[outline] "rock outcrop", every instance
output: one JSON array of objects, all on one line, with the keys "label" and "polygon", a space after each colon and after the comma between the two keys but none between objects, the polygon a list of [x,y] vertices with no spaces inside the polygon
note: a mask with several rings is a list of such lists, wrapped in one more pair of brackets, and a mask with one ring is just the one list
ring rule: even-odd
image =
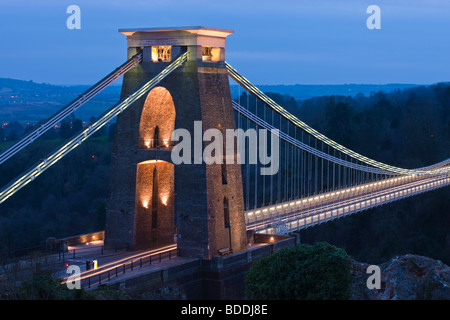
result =
[{"label": "rock outcrop", "polygon": [[409,255],[398,256],[385,263],[379,265],[381,273],[381,285],[380,289],[368,289],[367,284],[367,279],[372,275],[366,273],[369,264],[361,263],[353,261],[351,271],[353,281],[351,286],[350,299],[355,300],[414,300],[418,299],[435,300],[450,300],[450,267],[438,260],[434,260],[430,258],[422,256],[407,254]]}]

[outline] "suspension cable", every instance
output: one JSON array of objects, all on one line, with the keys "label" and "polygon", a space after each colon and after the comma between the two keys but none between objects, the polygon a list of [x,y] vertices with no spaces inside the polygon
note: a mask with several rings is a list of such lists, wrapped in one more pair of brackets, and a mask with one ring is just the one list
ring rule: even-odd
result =
[{"label": "suspension cable", "polygon": [[105,113],[93,124],[83,130],[62,147],[42,161],[37,164],[27,171],[17,179],[6,186],[0,191],[0,203],[2,203],[20,189],[26,185],[66,155],[77,147],[88,138],[112,119],[122,112],[156,85],[174,70],[183,64],[187,58],[187,53],[184,53],[157,75],[136,90],[126,98],[115,105]]},{"label": "suspension cable", "polygon": [[369,158],[359,154],[341,145],[325,136],[309,126],[290,113],[275,102],[252,84],[244,77],[239,74],[232,66],[226,63],[226,65],[229,75],[249,92],[257,97],[282,116],[314,137],[327,144],[333,148],[359,161],[379,169],[399,174],[418,175],[438,175],[450,173],[450,168],[440,169],[436,169],[435,166],[437,165],[441,167],[446,164],[450,163],[450,159],[445,160],[437,164],[428,167],[413,169],[408,169],[392,166]]},{"label": "suspension cable", "polygon": [[16,154],[43,134],[59,122],[75,111],[103,90],[128,71],[137,65],[142,61],[142,51],[139,52],[123,64],[90,88],[66,106],[49,118],[46,122],[42,124],[36,129],[13,145],[0,155],[0,164],[1,164]]}]

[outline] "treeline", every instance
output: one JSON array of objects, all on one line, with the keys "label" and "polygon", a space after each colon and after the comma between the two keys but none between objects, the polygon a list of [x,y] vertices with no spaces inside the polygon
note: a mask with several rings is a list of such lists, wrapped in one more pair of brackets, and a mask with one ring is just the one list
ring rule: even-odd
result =
[{"label": "treeline", "polygon": [[[447,82],[431,86],[414,88],[385,94],[381,92],[374,93],[369,96],[360,95],[354,98],[341,96],[321,97],[300,102],[298,115],[301,119],[332,139],[370,158],[400,167],[413,168],[425,166],[450,158],[450,86]],[[396,255],[409,253],[422,255],[441,260],[450,265],[450,196],[447,188],[400,201],[343,219],[302,231],[301,235],[304,242],[326,241],[344,249],[357,260],[372,263],[380,263]]]},{"label": "treeline", "polygon": [[[71,137],[81,130],[84,127],[93,124],[97,118],[91,117],[87,123],[77,118],[73,114],[66,120],[64,120],[59,124],[48,130],[42,137],[44,139],[66,139]],[[32,123],[21,123],[17,121],[1,122],[0,118],[0,142],[5,142],[14,143],[21,137],[26,135],[37,129],[40,125],[44,123],[44,120],[36,124]],[[92,135],[95,137],[107,135],[113,135],[113,130],[110,130],[110,126],[99,128],[99,130]]]},{"label": "treeline", "polygon": [[[98,131],[84,143],[30,183],[0,205],[0,251],[13,250],[39,245],[48,237],[62,237],[96,231],[104,229],[104,224],[110,160],[114,123]],[[69,118],[50,130],[16,155],[0,166],[0,182],[2,187],[17,177],[23,172],[61,146],[71,137],[95,119],[83,124],[81,120],[74,117]],[[15,141],[5,140],[0,143],[0,153],[35,126],[15,123],[7,133],[7,137],[15,136]]]}]

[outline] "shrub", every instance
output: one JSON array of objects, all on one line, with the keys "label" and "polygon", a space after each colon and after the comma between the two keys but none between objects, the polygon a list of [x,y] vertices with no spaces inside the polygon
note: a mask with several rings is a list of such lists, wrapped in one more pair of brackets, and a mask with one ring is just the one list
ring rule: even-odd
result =
[{"label": "shrub", "polygon": [[65,284],[61,284],[59,280],[47,275],[34,275],[31,279],[24,282],[18,287],[18,292],[17,299],[22,300],[93,300],[97,298],[94,294],[83,289],[79,289],[69,290]]},{"label": "shrub", "polygon": [[302,244],[293,248],[283,249],[272,255],[256,262],[250,269],[245,281],[246,287],[246,298],[251,299],[288,300],[300,299],[317,300],[342,300],[348,298],[350,282],[351,282],[350,269],[351,261],[345,250],[337,248],[325,242],[320,242],[313,245]]}]

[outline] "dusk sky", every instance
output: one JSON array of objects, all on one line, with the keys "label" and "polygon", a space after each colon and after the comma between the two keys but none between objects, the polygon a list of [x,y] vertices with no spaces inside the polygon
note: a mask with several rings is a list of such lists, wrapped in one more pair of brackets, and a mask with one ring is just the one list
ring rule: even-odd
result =
[{"label": "dusk sky", "polygon": [[[330,84],[363,83],[373,84],[400,83],[428,84],[450,80],[450,1],[439,0],[356,0],[352,1],[320,0],[257,1],[235,0],[220,1],[194,0],[145,1],[141,0],[39,0],[0,0],[0,78],[11,78],[56,84],[93,84],[126,60],[126,37],[117,30],[121,28],[168,27],[173,26],[204,26],[231,29],[236,32],[227,38],[226,60],[254,84]],[[81,8],[81,30],[69,30],[66,26],[66,20],[70,15],[65,10],[73,3]],[[378,5],[381,10],[381,30],[368,30],[366,20],[371,15],[366,12],[368,5]]]}]

